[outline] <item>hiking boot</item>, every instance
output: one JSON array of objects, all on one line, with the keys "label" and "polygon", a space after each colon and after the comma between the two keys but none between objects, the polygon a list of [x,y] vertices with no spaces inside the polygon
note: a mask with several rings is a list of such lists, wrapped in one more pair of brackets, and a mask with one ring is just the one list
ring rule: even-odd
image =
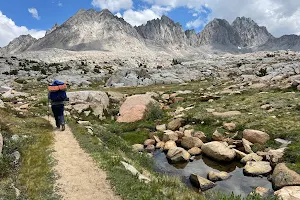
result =
[{"label": "hiking boot", "polygon": [[62,124],[61,127],[61,131],[65,131],[65,124]]}]

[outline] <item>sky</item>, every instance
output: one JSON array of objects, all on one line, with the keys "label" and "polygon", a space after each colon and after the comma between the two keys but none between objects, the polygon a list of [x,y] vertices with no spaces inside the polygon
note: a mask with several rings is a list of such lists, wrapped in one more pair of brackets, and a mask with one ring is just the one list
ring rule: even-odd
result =
[{"label": "sky", "polygon": [[180,23],[184,29],[194,29],[199,33],[209,21],[215,18],[227,19],[231,24],[235,18],[243,16],[251,18],[261,26],[265,26],[274,36],[279,37],[285,34],[300,34],[300,0],[0,0],[0,48],[6,45],[12,40],[20,35],[29,34],[36,38],[42,38],[45,34],[46,30],[50,29],[55,23],[61,24],[76,13],[81,8],[88,9],[92,8],[97,10],[108,9],[116,15],[123,18],[129,23],[134,26],[144,24],[149,20],[159,18],[163,15],[166,15],[175,21]]}]

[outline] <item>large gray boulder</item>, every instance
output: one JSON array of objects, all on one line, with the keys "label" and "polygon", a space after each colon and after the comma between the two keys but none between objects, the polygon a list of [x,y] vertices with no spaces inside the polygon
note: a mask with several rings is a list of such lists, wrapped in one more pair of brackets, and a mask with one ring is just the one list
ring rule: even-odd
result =
[{"label": "large gray boulder", "polygon": [[289,169],[284,163],[279,163],[275,168],[272,177],[272,182],[275,189],[279,189],[284,187],[287,186],[300,186],[300,175],[294,171]]},{"label": "large gray boulder", "polygon": [[224,144],[220,142],[215,141],[213,142],[207,143],[202,146],[201,148],[204,154],[218,161],[231,161],[235,158],[236,154],[234,150],[230,149],[229,147]]},{"label": "large gray boulder", "polygon": [[78,92],[68,92],[67,95],[68,96],[70,100],[70,104],[73,105],[73,109],[74,107],[75,109],[76,105],[81,105],[80,108],[90,108],[93,110],[93,114],[98,117],[103,119],[105,110],[109,107],[109,100],[108,96],[105,92],[99,91],[80,91]]}]

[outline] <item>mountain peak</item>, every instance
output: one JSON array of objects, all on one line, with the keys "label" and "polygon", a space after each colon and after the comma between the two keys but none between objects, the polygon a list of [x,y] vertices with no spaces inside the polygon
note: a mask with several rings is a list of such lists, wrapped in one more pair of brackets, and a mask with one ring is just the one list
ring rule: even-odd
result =
[{"label": "mountain peak", "polygon": [[242,17],[237,17],[235,21],[232,23],[232,27],[238,32],[245,46],[251,47],[252,46],[259,46],[266,43],[269,39],[273,38],[273,36],[267,31],[266,27],[260,26],[250,18]]}]

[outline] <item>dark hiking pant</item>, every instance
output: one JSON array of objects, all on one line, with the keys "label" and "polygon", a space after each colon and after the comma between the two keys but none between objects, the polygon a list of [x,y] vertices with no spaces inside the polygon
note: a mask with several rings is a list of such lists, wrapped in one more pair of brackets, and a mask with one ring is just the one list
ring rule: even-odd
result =
[{"label": "dark hiking pant", "polygon": [[52,106],[51,105],[52,109],[56,123],[56,127],[60,128],[61,125],[65,124],[64,115],[64,104],[59,104],[61,105],[53,105]]}]

